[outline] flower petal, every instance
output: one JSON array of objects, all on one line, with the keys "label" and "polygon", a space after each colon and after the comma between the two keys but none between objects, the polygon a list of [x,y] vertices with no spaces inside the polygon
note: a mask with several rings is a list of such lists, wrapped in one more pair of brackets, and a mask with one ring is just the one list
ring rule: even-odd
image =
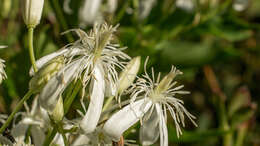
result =
[{"label": "flower petal", "polygon": [[139,134],[141,143],[143,144],[141,145],[151,145],[155,143],[159,137],[159,118],[157,113],[155,109],[154,111],[153,109],[152,114],[146,121],[143,121],[143,125],[141,126]]},{"label": "flower petal", "polygon": [[31,131],[31,133],[34,143],[35,146],[42,146],[44,142],[45,138],[45,134],[43,130],[39,128],[41,127],[38,126],[32,126]]},{"label": "flower petal", "polygon": [[93,72],[94,78],[93,78],[91,83],[92,85],[91,94],[90,96],[91,98],[87,112],[80,124],[80,126],[86,134],[94,131],[98,123],[102,110],[104,97],[105,91],[105,85],[104,74],[102,71],[102,67],[100,64],[96,64],[96,65],[93,70]]},{"label": "flower petal", "polygon": [[72,145],[73,146],[79,146],[88,145],[90,141],[90,139],[85,135],[79,135],[75,140]]},{"label": "flower petal", "polygon": [[77,60],[71,63],[58,73],[57,74],[57,75],[51,78],[45,86],[39,96],[40,104],[43,108],[45,108],[48,112],[52,112],[54,109],[56,105],[59,98],[59,97],[71,81],[77,76],[81,64],[81,60]]},{"label": "flower petal", "polygon": [[[67,52],[68,51],[70,50],[68,49],[62,49],[47,55],[37,60],[36,63],[37,68],[41,68],[44,64],[48,62],[54,58],[63,54]],[[33,76],[34,75],[34,71],[32,67],[31,67],[29,72],[30,76]]]},{"label": "flower petal", "polygon": [[168,146],[168,130],[166,124],[165,118],[163,114],[163,112],[161,106],[157,103],[156,102],[155,106],[157,113],[159,117],[159,123],[160,139],[160,146]]},{"label": "flower petal", "polygon": [[146,113],[148,111],[152,104],[152,101],[144,99],[142,99],[135,102],[130,105],[125,106],[125,107],[116,113],[105,123],[104,128],[104,132],[109,136],[115,141],[119,141],[120,139],[120,137],[123,133],[125,131],[141,119],[145,112]]}]

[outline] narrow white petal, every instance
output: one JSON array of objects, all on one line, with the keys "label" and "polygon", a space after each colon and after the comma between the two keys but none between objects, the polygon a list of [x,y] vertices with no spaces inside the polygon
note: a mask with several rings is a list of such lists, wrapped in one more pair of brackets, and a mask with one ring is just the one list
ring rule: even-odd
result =
[{"label": "narrow white petal", "polygon": [[159,118],[157,113],[155,109],[154,109],[151,116],[150,117],[150,118],[145,121],[143,121],[143,125],[141,126],[139,136],[140,136],[140,140],[143,146],[144,145],[151,145],[155,143],[159,137]]},{"label": "narrow white petal", "polygon": [[[149,100],[143,99],[140,100],[139,100],[130,105],[125,106],[125,107],[117,112],[105,123],[104,128],[104,132],[109,136],[115,141],[119,141],[120,137],[123,133],[125,131],[141,119],[144,114],[148,111],[152,104],[153,103]],[[144,106],[145,103],[145,108]]]},{"label": "narrow white petal", "polygon": [[73,79],[77,76],[78,68],[80,67],[81,63],[81,61],[80,60],[76,60],[64,68],[64,71],[62,70],[55,76],[50,79],[43,89],[39,96],[40,105],[44,108],[49,112],[52,112],[56,105],[60,95],[61,95],[64,90]]},{"label": "narrow white petal", "polygon": [[24,141],[25,135],[28,128],[28,124],[23,124],[25,123],[21,122],[20,123],[16,125],[16,126],[12,128],[11,133],[11,134],[14,138],[16,141],[22,140],[23,141]]},{"label": "narrow white petal", "polygon": [[93,70],[93,73],[94,77],[91,82],[92,86],[90,98],[91,98],[87,112],[80,124],[80,126],[86,134],[94,131],[98,123],[98,121],[100,117],[103,105],[104,96],[105,92],[105,84],[104,75],[100,64],[96,64],[96,65]]},{"label": "narrow white petal", "polygon": [[32,126],[31,131],[31,133],[34,143],[35,146],[42,146],[44,142],[45,138],[45,134],[43,130],[39,128],[41,127],[38,126]]},{"label": "narrow white petal", "polygon": [[64,146],[65,146],[62,135],[58,133],[57,133],[54,138],[51,145]]},{"label": "narrow white petal", "polygon": [[[36,63],[37,68],[41,68],[44,64],[56,57],[61,55],[67,52],[69,50],[67,49],[63,49],[58,51],[57,51],[47,55],[37,60]],[[34,71],[32,67],[31,67],[29,72],[30,76],[33,76],[34,75]]]},{"label": "narrow white petal", "polygon": [[168,130],[166,124],[165,118],[163,114],[163,112],[160,105],[157,103],[156,102],[156,106],[155,104],[157,113],[159,116],[159,123],[160,139],[160,146],[168,146]]}]

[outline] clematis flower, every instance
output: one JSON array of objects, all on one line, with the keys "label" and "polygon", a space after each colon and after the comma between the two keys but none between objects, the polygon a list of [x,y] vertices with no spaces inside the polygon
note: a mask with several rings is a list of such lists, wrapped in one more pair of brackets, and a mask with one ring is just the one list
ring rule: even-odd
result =
[{"label": "clematis flower", "polygon": [[[53,111],[57,103],[59,98],[68,85],[74,80],[81,79],[83,87],[83,98],[85,94],[84,92],[86,87],[89,86],[90,100],[87,111],[82,97],[81,101],[82,105],[86,113],[82,120],[80,124],[81,129],[86,133],[93,132],[98,122],[102,110],[105,93],[106,92],[107,83],[112,84],[111,88],[112,87],[116,87],[116,83],[118,82],[118,74],[116,68],[124,69],[126,62],[123,60],[128,60],[131,58],[129,56],[122,52],[123,48],[119,48],[119,44],[112,44],[111,41],[113,37],[113,33],[116,31],[116,27],[109,26],[106,24],[101,25],[95,25],[93,30],[88,34],[83,31],[79,29],[71,30],[76,32],[79,37],[79,40],[73,43],[66,46],[61,50],[48,55],[38,60],[36,64],[38,68],[44,67],[46,63],[55,58],[63,56],[65,59],[65,64],[48,82],[43,88],[39,96],[41,106],[45,108],[49,112]],[[32,70],[31,70],[30,74],[34,74]],[[114,88],[109,90],[115,90]]]},{"label": "clematis flower", "polygon": [[[194,125],[197,125],[194,121],[195,117],[187,111],[183,105],[183,101],[175,97],[178,94],[188,94],[189,92],[181,90],[184,86],[182,85],[174,87],[177,82],[172,82],[176,75],[183,74],[173,66],[172,69],[161,81],[160,78],[160,73],[155,80],[154,72],[152,68],[152,78],[150,78],[145,68],[145,73],[142,78],[139,78],[135,86],[136,87],[131,96],[131,103],[120,110],[116,113],[106,122],[104,126],[104,130],[114,141],[118,141],[123,132],[140,120],[141,120],[142,126],[140,133],[141,140],[142,144],[146,145],[150,145],[154,143],[160,135],[160,146],[168,146],[168,135],[166,121],[167,123],[167,111],[169,111],[175,123],[177,135],[178,137],[181,133],[181,124],[184,128],[185,124],[184,121],[185,115],[191,120]],[[147,60],[145,64],[146,67]]]}]

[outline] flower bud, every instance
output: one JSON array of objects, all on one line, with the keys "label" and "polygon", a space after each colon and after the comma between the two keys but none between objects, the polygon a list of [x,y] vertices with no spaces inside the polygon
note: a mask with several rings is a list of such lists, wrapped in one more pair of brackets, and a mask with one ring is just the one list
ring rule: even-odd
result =
[{"label": "flower bud", "polygon": [[54,58],[54,59],[47,63],[35,74],[31,80],[30,79],[29,86],[30,90],[34,90],[34,92],[39,92],[42,88],[48,81],[51,77],[55,75],[63,66],[64,68],[64,57],[62,56],[61,56]]},{"label": "flower bud", "polygon": [[140,56],[133,58],[126,67],[124,71],[122,72],[121,73],[119,77],[118,93],[120,94],[121,93],[131,85],[136,77],[137,74],[139,70],[141,58]]},{"label": "flower bud", "polygon": [[54,122],[58,123],[59,122],[63,119],[64,114],[63,101],[62,96],[60,96],[56,105],[54,109],[51,113],[49,112],[51,119],[55,121]]},{"label": "flower bud", "polygon": [[35,26],[39,24],[41,18],[43,6],[44,6],[44,0],[23,0],[22,3],[23,11],[23,15],[24,21],[28,28],[30,27],[34,28]]}]

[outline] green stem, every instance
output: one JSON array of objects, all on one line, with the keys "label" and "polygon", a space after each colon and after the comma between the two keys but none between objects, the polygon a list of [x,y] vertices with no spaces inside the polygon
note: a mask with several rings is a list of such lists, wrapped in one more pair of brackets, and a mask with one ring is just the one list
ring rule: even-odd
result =
[{"label": "green stem", "polygon": [[62,124],[63,123],[58,123],[57,126],[59,133],[61,133],[61,135],[62,135],[65,146],[69,146],[69,144],[66,136],[63,129]]},{"label": "green stem", "polygon": [[35,60],[34,52],[33,45],[33,36],[34,28],[33,27],[29,27],[28,30],[28,36],[29,50],[30,59],[35,73],[36,71],[37,73],[37,68]]},{"label": "green stem", "polygon": [[43,146],[49,146],[55,136],[57,132],[57,130],[55,126],[54,129],[49,131],[49,132],[46,138],[45,139]]},{"label": "green stem", "polygon": [[[56,17],[57,17],[59,22],[60,22],[63,29],[63,31],[65,31],[69,29],[68,25],[66,21],[61,8],[60,7],[59,0],[51,0],[51,2],[53,6],[53,10],[55,11]],[[70,33],[66,33],[65,35],[66,37],[69,42],[73,42],[74,39],[73,38],[71,34]]]},{"label": "green stem", "polygon": [[[227,117],[226,110],[225,106],[224,101],[220,101],[219,105],[220,119],[220,124],[221,128],[225,131],[229,131],[230,130],[230,126],[229,126]],[[231,133],[228,133],[224,135],[223,136],[223,146],[232,146],[233,142],[233,132],[229,132]]]},{"label": "green stem", "polygon": [[73,93],[69,92],[70,93],[72,94],[68,94],[65,99],[64,104],[64,115],[66,115],[69,110],[71,106],[71,105],[73,102],[76,96],[80,89],[81,85],[81,82],[82,81],[78,80],[75,85],[75,87],[72,92]]},{"label": "green stem", "polygon": [[239,126],[237,137],[235,146],[243,146],[243,142],[247,132],[247,124],[242,125],[240,128]]},{"label": "green stem", "polygon": [[4,124],[0,129],[0,134],[2,134],[7,127],[8,127],[15,115],[22,107],[25,101],[29,99],[29,98],[33,93],[32,91],[28,91],[25,95],[20,101],[13,111]]}]

